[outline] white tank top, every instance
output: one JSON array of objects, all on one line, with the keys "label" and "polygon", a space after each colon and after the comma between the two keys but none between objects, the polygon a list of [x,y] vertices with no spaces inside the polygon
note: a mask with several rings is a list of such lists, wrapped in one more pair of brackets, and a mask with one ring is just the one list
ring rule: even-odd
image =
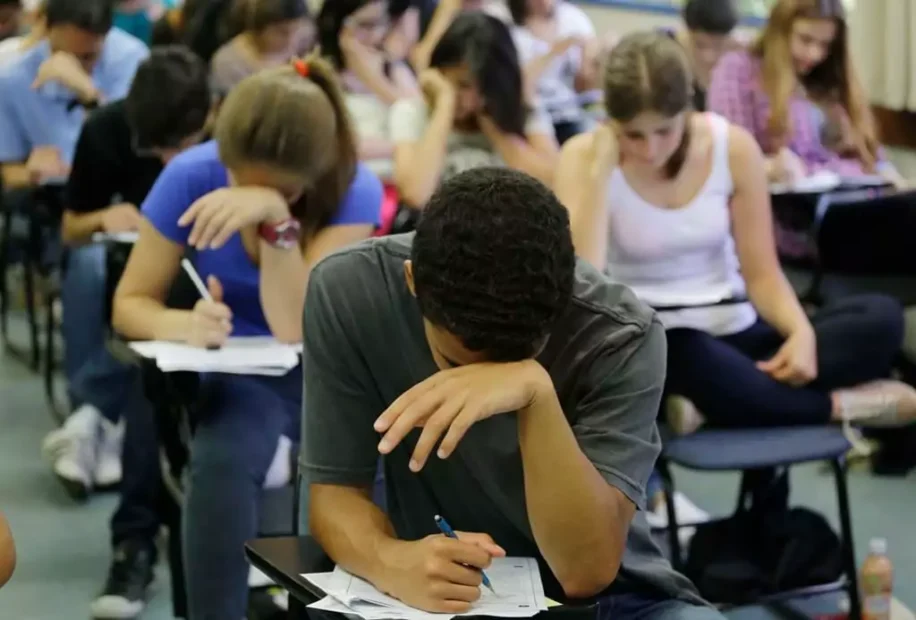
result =
[{"label": "white tank top", "polygon": [[734,187],[730,169],[728,143],[729,123],[720,116],[705,113],[713,134],[713,161],[710,174],[696,196],[682,208],[670,209],[650,204],[630,186],[620,168],[613,170],[608,186],[609,240],[607,273],[612,279],[629,286],[642,301],[657,309],[665,328],[689,327],[720,336],[740,332],[756,322],[756,312],[746,297],[746,286],[741,274],[731,231],[730,202]]}]

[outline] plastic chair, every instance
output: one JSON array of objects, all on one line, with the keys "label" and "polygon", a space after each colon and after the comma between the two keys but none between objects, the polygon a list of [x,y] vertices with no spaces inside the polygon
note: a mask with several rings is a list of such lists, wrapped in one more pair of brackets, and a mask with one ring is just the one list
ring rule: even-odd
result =
[{"label": "plastic chair", "polygon": [[662,477],[668,516],[667,534],[671,550],[671,562],[678,571],[685,567],[677,534],[680,528],[674,508],[675,483],[670,464],[697,471],[745,471],[738,500],[739,509],[743,506],[750,489],[748,483],[748,471],[772,468],[787,468],[795,465],[825,460],[830,463],[835,480],[843,550],[845,578],[842,582],[776,594],[767,600],[783,600],[838,589],[846,589],[850,602],[850,620],[860,620],[860,602],[847,485],[845,455],[851,446],[839,426],[817,426],[813,427],[798,427],[701,431],[694,434],[673,438],[665,442],[657,467]]}]

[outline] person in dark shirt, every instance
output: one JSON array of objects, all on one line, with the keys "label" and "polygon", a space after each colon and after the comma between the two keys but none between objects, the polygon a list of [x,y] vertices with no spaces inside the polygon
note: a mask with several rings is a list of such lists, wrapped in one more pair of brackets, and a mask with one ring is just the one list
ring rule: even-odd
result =
[{"label": "person in dark shirt", "polygon": [[679,30],[666,30],[665,32],[680,43],[688,53],[694,75],[694,108],[698,111],[706,111],[706,95],[713,70],[721,57],[727,52],[742,47],[733,34],[738,25],[740,16],[735,0],[687,0],[682,11],[684,28]]},{"label": "person in dark shirt", "polygon": [[20,34],[22,26],[22,19],[23,9],[21,0],[0,0],[0,41]]},{"label": "person in dark shirt", "polygon": [[[500,168],[477,168],[447,179],[430,199],[414,234],[380,238],[345,249],[325,259],[312,270],[304,310],[304,407],[302,467],[309,482],[310,530],[334,562],[412,606],[434,612],[463,613],[480,597],[481,570],[500,555],[533,557],[538,561],[546,595],[560,601],[608,598],[602,617],[683,620],[721,620],[722,616],[704,603],[688,580],[674,571],[651,539],[645,515],[645,485],[661,447],[655,420],[665,376],[665,334],[659,319],[628,290],[575,258],[567,211],[547,187],[521,172]],[[388,513],[376,508],[370,495],[380,453],[383,463]],[[434,515],[441,515],[460,533],[457,541],[438,535]]]},{"label": "person in dark shirt", "polygon": [[[117,361],[105,347],[107,294],[105,244],[92,242],[94,235],[127,235],[135,231],[141,217],[137,207],[144,200],[166,162],[186,148],[201,141],[211,105],[206,65],[183,46],[157,48],[139,68],[127,98],[104,106],[91,115],[80,133],[67,190],[61,236],[70,247],[62,291],[66,347],[78,342],[77,351],[93,351],[88,358],[67,360],[69,385],[74,411],[62,428],[51,433],[45,441],[45,451],[53,461],[55,473],[76,496],[85,497],[94,486],[115,481],[121,474],[120,439],[124,433],[122,498],[111,524],[115,559],[102,596],[92,604],[93,616],[104,618],[130,618],[142,611],[145,589],[151,579],[155,556],[154,538],[160,526],[156,501],[159,475],[155,428],[134,369]],[[116,426],[122,417],[126,423],[126,431]]]}]

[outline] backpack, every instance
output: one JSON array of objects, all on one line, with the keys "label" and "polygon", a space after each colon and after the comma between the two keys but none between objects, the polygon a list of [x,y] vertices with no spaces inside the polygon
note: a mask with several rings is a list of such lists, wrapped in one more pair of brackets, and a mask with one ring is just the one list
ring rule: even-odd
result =
[{"label": "backpack", "polygon": [[805,508],[785,508],[780,510],[757,511],[741,509],[728,519],[699,526],[690,544],[684,573],[695,583],[703,597],[715,603],[738,605],[753,603],[767,596],[799,588],[834,583],[843,575],[842,546],[840,539],[823,516]]}]

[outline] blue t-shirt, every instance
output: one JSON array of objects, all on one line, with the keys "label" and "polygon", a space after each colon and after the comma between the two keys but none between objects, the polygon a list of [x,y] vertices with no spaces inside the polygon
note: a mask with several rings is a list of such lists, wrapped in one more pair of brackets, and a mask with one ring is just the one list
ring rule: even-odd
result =
[{"label": "blue t-shirt", "polygon": [[[216,142],[211,141],[185,151],[168,164],[149,193],[142,207],[143,214],[162,235],[179,245],[186,245],[191,227],[180,227],[177,222],[181,215],[199,198],[215,190],[229,185],[227,171],[219,158]],[[259,270],[246,253],[240,234],[236,233],[223,247],[213,250],[199,250],[194,253],[193,261],[198,272],[205,279],[212,274],[218,278],[224,289],[224,302],[233,312],[233,336],[269,335],[270,331],[260,302],[259,289]],[[363,165],[359,163],[352,184],[329,225],[378,224],[383,194],[382,183]]]},{"label": "blue t-shirt", "polygon": [[[76,96],[63,86],[55,82],[47,83],[37,90],[31,88],[41,64],[51,56],[50,44],[46,40],[19,55],[13,62],[0,69],[0,163],[17,163],[26,161],[34,148],[42,146],[57,146],[65,162],[71,162],[80,131],[86,116],[83,108],[76,104]],[[93,70],[93,82],[107,102],[124,98],[127,94],[138,66],[150,54],[147,45],[130,35],[113,27],[105,38],[100,56]]]}]

